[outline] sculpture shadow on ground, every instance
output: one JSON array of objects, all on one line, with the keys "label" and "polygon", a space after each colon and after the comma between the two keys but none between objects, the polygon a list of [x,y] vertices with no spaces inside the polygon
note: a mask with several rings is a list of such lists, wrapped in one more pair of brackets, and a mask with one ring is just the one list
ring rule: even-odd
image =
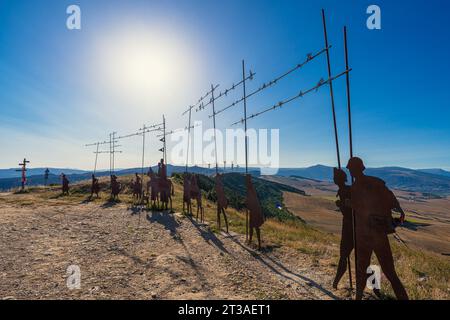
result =
[{"label": "sculpture shadow on ground", "polygon": [[[335,295],[330,291],[326,289],[321,285],[313,280],[305,276],[295,273],[291,271],[279,261],[275,261],[274,259],[263,253],[259,254],[259,253],[252,250],[244,245],[238,240],[232,238],[232,242],[233,241],[244,249],[258,261],[267,268],[274,273],[281,277],[294,282],[303,286],[306,285],[317,289],[326,295],[335,300],[341,299]],[[281,271],[274,267],[274,265],[280,269]]]},{"label": "sculpture shadow on ground", "polygon": [[147,214],[146,219],[151,223],[157,223],[163,226],[164,226],[165,229],[169,231],[171,236],[174,237],[180,237],[178,233],[177,234],[177,229],[180,225],[176,219],[175,219],[174,215],[169,213],[169,211],[151,211],[151,212]]},{"label": "sculpture shadow on ground", "polygon": [[105,209],[113,207],[121,203],[120,200],[112,200],[110,199],[108,200],[101,205],[101,208]]},{"label": "sculpture shadow on ground", "polygon": [[187,217],[194,227],[196,228],[200,235],[205,241],[205,242],[210,243],[210,242],[217,248],[221,251],[232,256],[230,252],[226,249],[222,241],[216,237],[216,236],[212,231],[201,228],[201,224],[194,220],[192,216],[187,216]]}]

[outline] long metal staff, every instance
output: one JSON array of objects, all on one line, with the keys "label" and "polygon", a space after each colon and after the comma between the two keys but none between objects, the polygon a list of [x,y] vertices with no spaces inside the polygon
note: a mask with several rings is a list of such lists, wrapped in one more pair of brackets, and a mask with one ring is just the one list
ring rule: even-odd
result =
[{"label": "long metal staff", "polygon": [[95,177],[96,171],[98,158],[99,150],[99,144],[101,143],[97,142],[96,151],[96,155],[95,160],[94,169],[93,173]]},{"label": "long metal staff", "polygon": [[[246,61],[242,60],[242,64],[243,86],[243,94],[244,100],[243,98],[244,113],[244,117],[245,139],[245,168],[246,176],[248,173],[248,147],[247,126],[247,114],[246,93],[246,83],[245,66],[245,62]],[[248,241],[249,235],[249,215],[248,208],[246,208],[246,214],[245,218],[246,224],[246,241]]]},{"label": "long metal staff", "polygon": [[110,160],[109,158],[110,162],[110,176],[112,176],[112,135],[110,132],[109,137],[109,148],[110,154],[109,153]]},{"label": "long metal staff", "polygon": [[332,76],[330,59],[328,41],[327,31],[326,24],[325,16],[325,12],[322,8],[322,16],[324,33],[326,52],[327,61],[328,75],[330,79],[329,84],[332,109],[333,122],[334,126],[335,141],[337,158],[339,170],[341,167],[340,154],[339,150],[339,146],[338,135],[336,119],[335,105],[334,98],[333,87],[331,78]]},{"label": "long metal staff", "polygon": [[[328,40],[326,23],[325,12],[322,8],[322,17],[324,34],[327,62],[328,75],[330,79],[329,83],[331,103],[332,109],[332,114],[334,129],[335,140],[338,168],[341,169],[341,164],[339,146],[339,142],[337,126],[335,107],[333,88],[331,77],[332,76],[330,58]],[[349,280],[350,288],[352,288],[352,281],[350,263],[350,258],[348,258],[347,261],[349,272]],[[348,78],[348,71],[347,76]]]},{"label": "long metal staff", "polygon": [[212,83],[211,86],[211,97],[213,113],[213,121],[214,133],[215,151],[215,159],[216,165],[215,163],[216,171],[216,175],[218,172],[218,161],[217,157],[218,157],[217,147],[216,130],[216,118],[214,96],[214,92],[215,88]]},{"label": "long metal staff", "polygon": [[188,130],[187,150],[186,159],[186,165],[185,170],[186,174],[188,172],[189,154],[190,141],[191,125],[191,120],[192,108],[194,107],[190,107],[189,110]]},{"label": "long metal staff", "polygon": [[147,128],[145,124],[143,125],[142,138],[143,136],[142,144],[143,142],[142,149],[142,154],[141,173],[141,201],[143,205],[144,203],[144,193],[145,195],[144,186],[144,174],[145,156],[145,144],[146,130]]},{"label": "long metal staff", "polygon": [[164,162],[167,169],[167,161],[166,144],[166,122],[164,114],[163,116],[163,154]]},{"label": "long metal staff", "polygon": [[[351,106],[350,86],[350,82],[349,73],[346,73],[346,82],[347,102],[348,120],[349,134],[350,154],[350,158],[354,157],[353,156],[353,148],[352,129]],[[355,260],[355,273],[357,273],[357,261],[358,261],[357,257],[356,222],[356,218],[353,208],[352,210],[352,230],[354,250]],[[347,29],[345,25],[343,30],[344,34],[344,42],[345,58],[346,68],[348,69],[349,64],[348,59]],[[349,271],[350,281],[351,283],[351,276],[350,259],[348,259],[348,265]],[[355,178],[351,177],[351,182],[352,184]],[[352,288],[352,285],[349,286]]]}]

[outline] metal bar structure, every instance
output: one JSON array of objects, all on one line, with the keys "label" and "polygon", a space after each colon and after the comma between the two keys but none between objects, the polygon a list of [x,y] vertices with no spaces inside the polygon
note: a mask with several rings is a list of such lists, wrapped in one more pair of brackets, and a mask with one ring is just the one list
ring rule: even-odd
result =
[{"label": "metal bar structure", "polygon": [[190,141],[191,125],[192,107],[193,106],[189,107],[189,112],[188,129],[188,135],[186,155],[186,163],[185,170],[186,174],[188,171],[189,157]]},{"label": "metal bar structure", "polygon": [[[247,117],[247,104],[246,89],[245,66],[245,62],[246,61],[242,60],[242,70],[243,82],[242,80],[243,86],[243,99],[244,115],[244,119],[248,118]],[[244,123],[245,137],[245,171],[247,175],[248,173],[248,149],[247,128],[247,122],[245,119]]]},{"label": "metal bar structure", "polygon": [[215,159],[216,165],[215,163],[216,171],[216,175],[218,172],[218,158],[217,160],[218,153],[217,148],[216,129],[216,119],[215,106],[214,91],[214,87],[212,83],[211,85],[211,98],[213,114],[213,120],[214,134],[215,152]]},{"label": "metal bar structure", "polygon": [[[349,137],[349,144],[350,158],[354,157],[353,156],[353,146],[352,127],[351,106],[350,83],[350,78],[348,73],[346,76],[346,82],[347,104],[348,119]],[[355,276],[357,272],[357,252],[356,229],[356,216],[354,211],[352,208],[352,229],[354,252],[355,262]],[[347,33],[347,29],[345,25],[343,29],[344,37],[344,45],[345,59],[345,63],[347,70],[349,67],[348,50]],[[349,275],[350,287],[352,290],[352,283],[351,268],[350,259],[348,259],[348,265]],[[351,177],[351,183],[353,184],[355,178]]]},{"label": "metal bar structure", "polygon": [[[247,119],[247,104],[246,91],[245,62],[246,61],[242,60],[242,70],[243,82],[242,80],[243,86],[243,99],[244,115],[244,119]],[[248,173],[248,147],[247,126],[247,120],[244,121],[245,143],[245,170],[246,176]],[[246,241],[250,240],[249,239],[249,212],[247,207],[246,209],[245,219],[246,231]]]},{"label": "metal bar structure", "polygon": [[335,80],[348,73],[352,70],[350,69],[342,72],[337,75],[330,78],[326,80],[321,79],[318,84],[304,91],[301,91],[297,94],[291,97],[281,101],[274,105],[266,108],[260,111],[235,122],[230,125],[236,125],[240,123],[244,123],[248,120],[256,117],[268,112],[281,108],[285,105],[299,98],[303,97],[309,93],[316,91],[323,86],[327,84],[331,81]]},{"label": "metal bar structure", "polygon": [[[273,79],[267,83],[264,83],[257,89],[235,101],[231,104],[224,108],[220,110],[215,114],[221,113],[233,107],[247,99],[261,92],[262,91],[271,87],[278,83],[278,82],[292,73],[297,70],[302,68],[308,63],[325,52],[329,47],[321,50],[313,54],[307,54],[307,59],[280,75]],[[248,79],[252,80],[255,73],[249,72],[253,75]]]},{"label": "metal bar structure", "polygon": [[[167,131],[167,128],[166,131],[166,137],[173,134],[183,131],[185,131],[189,129],[188,127],[183,127],[185,128],[172,129],[174,130]],[[190,129],[192,129],[199,126],[200,125],[192,125],[191,124]],[[163,137],[165,135],[162,133],[155,136],[159,137]]]},{"label": "metal bar structure", "polygon": [[[337,125],[334,96],[333,87],[332,81],[329,82],[331,105],[335,139],[336,151],[338,166],[339,169],[341,169],[341,163],[339,146],[339,142]],[[323,27],[325,46],[328,47],[328,39],[326,22],[325,11],[326,10],[322,9],[322,17]],[[328,48],[326,52],[327,62],[328,75],[330,78],[332,73],[331,66],[329,50]],[[348,257],[347,262],[349,274],[349,285],[352,290],[352,283],[351,268],[350,257]],[[347,96],[349,92],[349,74],[347,71],[346,75],[347,89]],[[345,52],[347,52],[346,43],[346,31],[344,31],[344,40]],[[348,71],[348,62],[346,56],[346,68]],[[356,268],[354,272],[357,272]],[[349,99],[349,96],[346,97]],[[351,215],[354,217],[354,214]],[[350,106],[348,103],[348,107]]]},{"label": "metal bar structure", "polygon": [[[271,111],[276,110],[312,92],[316,92],[325,85],[329,86],[330,99],[338,168],[341,169],[341,161],[334,92],[333,81],[345,75],[346,79],[346,86],[350,152],[350,157],[353,157],[353,146],[350,91],[350,69],[348,58],[347,30],[344,26],[345,70],[338,74],[333,76],[331,65],[330,52],[331,46],[328,41],[328,37],[325,10],[322,9],[322,18],[324,42],[324,49],[306,55],[306,59],[252,91],[248,94],[246,85],[248,80],[253,80],[255,74],[251,70],[247,76],[246,72],[245,61],[242,59],[242,80],[221,92],[217,93],[218,85],[211,84],[210,90],[201,97],[195,104],[190,106],[182,115],[188,114],[188,125],[184,130],[188,130],[187,148],[185,172],[188,172],[191,136],[192,122],[192,109],[198,112],[212,106],[212,114],[208,117],[213,119],[215,154],[215,173],[219,173],[218,161],[217,138],[216,132],[217,128],[216,116],[243,102],[243,118],[230,125],[244,124],[245,132],[245,173],[248,174],[248,133],[247,121]],[[250,115],[247,114],[247,99],[272,87],[297,70],[302,69],[305,65],[322,55],[326,55],[328,77],[324,80],[323,78],[315,85],[290,97]],[[167,153],[166,140],[167,136],[184,129],[167,131],[164,114],[162,123],[151,126],[144,125],[138,132],[126,136],[116,137],[116,132],[112,132],[109,136],[109,141],[92,144],[97,146],[94,175],[96,171],[98,154],[104,152],[99,150],[99,145],[109,144],[110,164],[110,174],[114,174],[115,164],[114,154],[121,151],[116,151],[116,144],[119,139],[138,135],[142,135],[142,183],[144,175],[146,133],[154,131],[163,132],[156,137],[162,137],[163,146],[159,151],[163,152],[163,160],[167,166]],[[216,111],[216,101],[242,85],[243,89],[243,96],[223,108]],[[355,253],[355,271],[357,271],[357,257],[355,227],[356,223],[354,212],[352,210],[353,238]],[[249,213],[247,209],[246,216],[246,241],[249,237]],[[352,277],[349,257],[348,262],[350,286],[352,290]],[[226,161],[224,161],[224,172],[226,172]],[[210,163],[207,168],[210,169]],[[233,172],[233,163],[231,168]]]},{"label": "metal bar structure", "polygon": [[[191,124],[192,114],[192,110],[197,107],[202,106],[203,106],[203,102],[206,98],[212,94],[212,91],[209,91],[199,99],[196,104],[190,106],[187,110],[182,113],[182,116],[189,114],[188,119],[188,124],[187,128],[188,134],[187,149],[185,171],[187,174],[188,170],[189,157],[190,139],[190,134],[191,130],[193,127]],[[178,130],[171,130],[170,132],[166,132],[165,136],[172,134],[176,132],[178,132]],[[196,110],[199,111],[198,107]]]},{"label": "metal bar structure", "polygon": [[93,175],[97,174],[96,173],[98,159],[99,149],[99,143],[97,143],[96,150],[95,155],[96,153],[95,160],[94,168]]},{"label": "metal bar structure", "polygon": [[322,10],[322,17],[324,36],[326,51],[327,62],[328,76],[330,80],[329,82],[330,94],[331,103],[334,128],[335,139],[337,159],[338,163],[338,168],[341,169],[341,164],[339,148],[339,144],[337,126],[335,107],[334,95],[332,81],[331,79],[332,75],[330,57],[328,44],[328,40],[327,29],[326,25],[325,12],[323,8]]},{"label": "metal bar structure", "polygon": [[[196,108],[196,112],[201,110],[204,109],[203,106],[203,102],[206,98],[212,94],[212,90],[211,90],[206,93],[198,100],[196,104],[193,105],[193,108]],[[182,114],[184,115],[186,112]],[[208,103],[209,105],[209,102]]]},{"label": "metal bar structure", "polygon": [[141,172],[141,200],[143,204],[144,202],[144,174],[145,156],[145,145],[146,129],[147,129],[145,124],[143,124],[142,133],[142,153]]},{"label": "metal bar structure", "polygon": [[[232,84],[232,86],[219,93],[216,97],[215,95],[215,99],[210,99],[210,101],[206,104],[202,104],[200,108],[200,110],[204,109],[209,105],[215,100],[217,100],[223,97],[228,95],[229,92],[234,90],[238,88],[239,86],[243,85],[246,80],[253,80],[253,79],[256,74],[257,73],[253,73],[250,69],[250,72],[248,76],[244,76],[242,80],[235,84]],[[208,116],[211,118],[212,116],[213,115]],[[219,113],[221,112],[217,112],[217,114]]]},{"label": "metal bar structure", "polygon": [[[107,153],[110,154],[110,174],[112,174],[112,149],[111,147],[113,142],[112,139],[112,134],[110,134],[110,139],[102,142],[98,142],[87,144],[86,143],[85,147],[95,146],[97,150],[93,153],[96,154],[94,164],[94,168],[93,172],[95,176],[97,171],[98,159],[98,154],[103,154]],[[109,151],[99,151],[99,147],[103,145],[109,145]],[[122,153],[122,151],[115,150],[115,153]],[[114,143],[114,144],[118,142],[117,139],[118,139],[117,137]],[[117,145],[115,145],[115,147],[120,147]]]},{"label": "metal bar structure", "polygon": [[[122,139],[124,139],[136,136],[142,136],[142,147],[141,168],[141,179],[143,184],[144,178],[144,174],[145,174],[144,170],[145,166],[145,152],[146,134],[149,133],[162,130],[163,123],[157,123],[159,124],[154,124],[147,126],[145,123],[137,132],[122,136],[120,136],[116,138],[117,140]],[[144,192],[144,188],[142,188],[142,193]]]},{"label": "metal bar structure", "polygon": [[165,165],[167,166],[167,158],[166,141],[166,122],[164,114],[163,117],[163,149],[163,157]]},{"label": "metal bar structure", "polygon": [[[216,112],[215,107],[215,102],[221,98],[228,95],[229,92],[234,90],[238,88],[239,86],[244,85],[247,80],[253,80],[255,74],[250,70],[249,74],[247,77],[244,72],[242,80],[234,84],[230,87],[221,92],[216,96],[214,96],[214,91],[220,86],[218,85],[215,86],[211,84],[211,89],[209,92],[211,95],[210,101],[205,104],[201,103],[201,105],[196,109],[196,113],[201,110],[204,110],[207,106],[212,105],[212,114],[208,117],[213,119],[214,134],[215,148],[216,170],[216,175],[218,172],[217,145],[216,134],[216,115],[222,112],[228,108],[223,109],[220,111]],[[237,104],[235,103],[233,106]]]}]

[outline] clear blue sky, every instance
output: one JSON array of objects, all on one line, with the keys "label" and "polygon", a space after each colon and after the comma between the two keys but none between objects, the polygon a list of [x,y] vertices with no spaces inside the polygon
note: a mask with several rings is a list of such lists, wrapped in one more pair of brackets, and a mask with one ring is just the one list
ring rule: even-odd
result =
[{"label": "clear blue sky", "polygon": [[[348,25],[350,54],[355,150],[371,167],[392,165],[419,168],[439,167],[450,170],[450,97],[449,82],[450,66],[449,21],[450,3],[446,1],[299,1],[211,1],[116,1],[112,0],[54,1],[0,0],[0,167],[13,167],[26,155],[34,167],[43,166],[71,167],[90,169],[94,163],[91,151],[83,147],[85,143],[104,140],[113,129],[122,134],[132,132],[145,123],[158,122],[164,111],[170,128],[184,126],[186,118],[181,118],[181,112],[207,90],[211,82],[218,83],[224,88],[241,78],[241,59],[258,75],[249,86],[251,90],[302,61],[307,53],[324,48],[320,8],[326,8],[334,74],[344,69],[342,26]],[[280,128],[281,166],[297,167],[318,164],[336,165],[328,89],[324,88],[311,96],[249,122],[254,128]],[[326,77],[325,55],[259,96],[249,100],[248,107],[251,113],[292,95]],[[345,88],[343,79],[335,83],[337,114],[344,162],[348,157]],[[117,167],[137,166],[140,162],[140,141],[131,139],[125,142],[117,161]],[[80,5],[82,13],[82,30],[69,31],[66,27],[66,7],[71,4]],[[366,9],[371,3],[381,6],[382,30],[366,29]],[[219,128],[223,128],[241,117],[241,107],[218,117]],[[147,158],[154,163],[157,158],[157,143],[149,141]],[[211,124],[205,113],[195,113],[193,118],[205,120],[205,126]],[[136,64],[142,63],[153,72],[143,73]],[[100,167],[107,168],[107,155],[100,159]],[[227,105],[225,100],[216,107]]]}]

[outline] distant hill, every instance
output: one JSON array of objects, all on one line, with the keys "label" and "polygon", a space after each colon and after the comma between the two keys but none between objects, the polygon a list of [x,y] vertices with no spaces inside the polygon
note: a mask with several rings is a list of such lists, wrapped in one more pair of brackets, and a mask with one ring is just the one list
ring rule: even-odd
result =
[{"label": "distant hill", "polygon": [[[366,169],[366,174],[378,177],[384,180],[390,188],[440,195],[450,195],[450,172],[440,169],[430,169],[416,170],[399,167],[383,167],[379,168],[370,168]],[[333,168],[328,166],[320,165],[304,168],[280,168],[277,175],[287,177],[300,177],[320,181],[332,181],[333,177]],[[54,169],[50,168],[49,184],[60,183],[60,173],[64,172],[72,183],[83,180],[90,179],[91,173],[86,171],[73,169]],[[6,178],[0,178],[0,190],[6,190],[20,186],[20,172],[11,172],[12,169],[0,170],[5,175],[10,175]],[[28,180],[28,185],[40,185],[44,184],[44,178],[43,173],[46,168],[31,169],[27,172]],[[190,172],[206,175],[211,175],[215,173],[215,169],[211,169],[195,166],[189,168]],[[116,171],[117,176],[132,174],[136,172],[140,173],[142,168],[131,168]],[[185,172],[185,166],[178,166],[168,165],[168,174]],[[249,172],[256,177],[260,177],[260,171],[256,168],[250,168]],[[109,176],[109,171],[97,172],[97,176]],[[244,168],[235,169],[233,173],[244,173]],[[152,168],[155,172],[158,168],[154,166]],[[231,169],[227,168],[227,173],[230,173]],[[220,168],[220,172],[223,172],[223,168]],[[148,168],[144,169],[147,173]],[[33,172],[39,173],[34,175]]]},{"label": "distant hill", "polygon": [[417,170],[419,171],[436,175],[447,176],[445,177],[450,177],[450,172],[442,169],[433,168],[435,169],[421,169]]},{"label": "distant hill", "polygon": [[[382,167],[380,168],[367,168],[365,172],[368,175],[377,177],[383,179],[389,187],[403,190],[437,194],[442,195],[446,195],[450,194],[450,176],[432,173],[437,171],[428,172],[420,170],[416,170],[399,167]],[[283,176],[302,177],[315,180],[328,181],[333,181],[333,167],[318,165],[306,168],[290,169],[280,169],[278,175]],[[445,173],[446,171],[438,169],[443,172]]]},{"label": "distant hill", "polygon": [[[9,178],[16,178],[21,177],[21,172],[16,170],[20,169],[18,168],[11,168],[7,169],[0,169],[0,179]],[[52,174],[59,175],[64,172],[66,174],[78,174],[87,173],[87,171],[83,170],[64,168],[48,168]],[[31,168],[27,169],[27,176],[45,175],[44,174],[46,168]]]},{"label": "distant hill", "polygon": [[333,171],[332,167],[321,165],[310,166],[312,167],[300,168],[280,168],[277,175],[282,176],[295,176],[307,178],[316,180],[327,181],[332,181],[333,177]]},{"label": "distant hill", "polygon": [[[49,168],[50,172],[48,182],[48,184],[61,184],[61,173],[65,173],[71,183],[91,179],[92,172],[73,169],[61,169]],[[2,169],[7,178],[0,178],[0,190],[7,190],[17,188],[21,185],[21,172],[12,172],[13,169]],[[44,174],[45,168],[35,168],[27,170],[27,185],[32,186],[45,184]],[[128,175],[136,173],[141,173],[141,168],[130,168],[116,171],[115,174],[118,176]],[[199,167],[193,167],[188,170],[192,172],[209,175],[215,172],[216,170]],[[172,175],[173,173],[186,171],[184,166],[176,166],[168,165],[167,167],[168,175]],[[97,177],[109,176],[110,175],[109,171],[101,171],[96,173]],[[156,172],[158,167],[153,165],[152,169]],[[146,174],[148,170],[148,166],[145,170]]]},{"label": "distant hill", "polygon": [[[305,192],[296,188],[276,182],[253,177],[252,181],[255,188],[265,217],[279,218],[279,220],[294,219],[298,219],[287,210],[284,204],[283,195],[284,191],[305,195]],[[245,208],[246,194],[245,176],[241,173],[227,173],[223,175],[224,190],[230,206],[239,210]],[[199,174],[199,186],[206,194],[207,199],[214,201],[217,199],[214,187],[215,183],[212,177]],[[175,177],[181,184],[183,179],[180,174],[175,174]]]}]

